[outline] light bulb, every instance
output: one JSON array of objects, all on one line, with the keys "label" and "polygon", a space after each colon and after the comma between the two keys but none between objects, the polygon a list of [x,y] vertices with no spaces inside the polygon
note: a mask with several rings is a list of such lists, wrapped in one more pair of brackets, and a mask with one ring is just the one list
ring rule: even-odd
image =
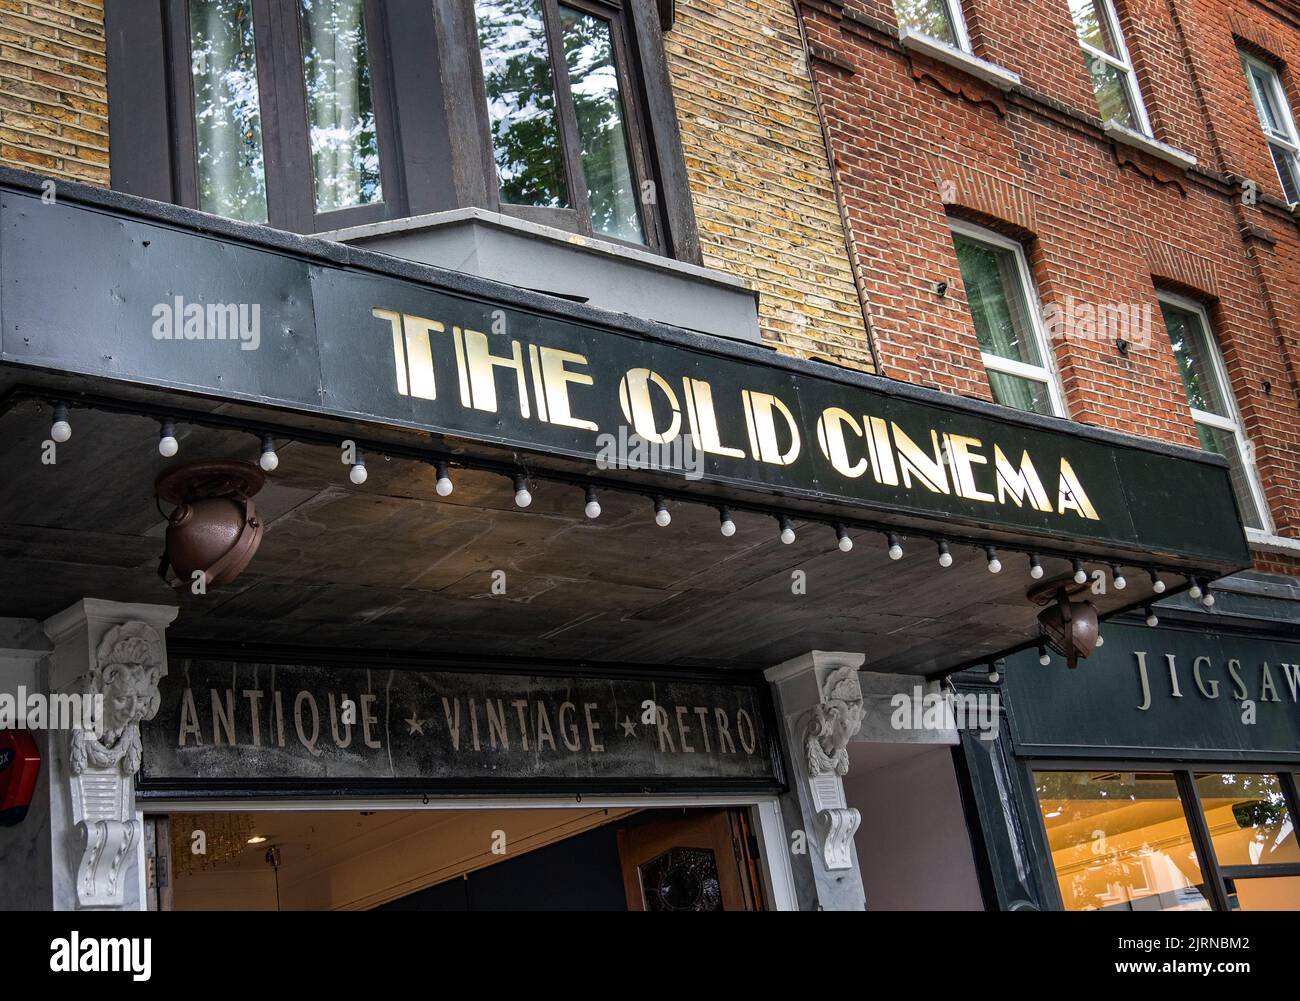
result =
[{"label": "light bulb", "polygon": [[1050,665],[1050,658],[1044,645],[1040,645],[1038,648],[1039,654],[1039,658],[1038,658],[1040,665],[1045,666]]},{"label": "light bulb", "polygon": [[64,443],[70,439],[72,431],[69,419],[69,409],[67,403],[59,403],[55,405],[50,432],[50,438],[57,443]]},{"label": "light bulb", "polygon": [[1044,569],[1041,564],[1040,557],[1036,554],[1031,554],[1029,558],[1030,562],[1030,575],[1033,580],[1041,579],[1044,575]]},{"label": "light bulb", "polygon": [[724,506],[719,508],[720,526],[720,532],[725,537],[730,537],[734,535],[736,531],[736,526],[730,515],[728,508]]},{"label": "light bulb", "polygon": [[846,528],[842,525],[836,526],[837,544],[840,551],[844,552],[848,552],[852,550],[854,545],[853,540],[848,536]]},{"label": "light bulb", "polygon": [[448,463],[440,460],[435,463],[436,478],[435,490],[438,495],[444,497],[451,495],[454,489],[454,485],[449,475]]},{"label": "light bulb", "polygon": [[1198,580],[1195,578],[1191,578],[1191,586],[1188,591],[1188,596],[1193,599],[1201,599],[1203,592]]},{"label": "light bulb", "polygon": [[513,479],[513,483],[515,491],[515,502],[518,507],[525,508],[529,506],[532,502],[532,496],[527,488],[525,479],[522,475],[516,474]]},{"label": "light bulb", "polygon": [[902,558],[903,554],[903,550],[897,536],[893,532],[887,534],[888,551],[888,555],[891,560],[898,560]]},{"label": "light bulb", "polygon": [[585,496],[586,500],[584,511],[587,518],[591,519],[595,519],[599,517],[602,510],[597,497],[595,487],[587,486]]},{"label": "light bulb", "polygon": [[938,563],[941,567],[946,568],[951,567],[953,563],[953,557],[950,551],[948,542],[940,539],[937,545],[939,553]]},{"label": "light bulb", "polygon": [[1166,589],[1166,584],[1158,577],[1157,573],[1154,569],[1149,571],[1152,584],[1152,588],[1155,593],[1164,593]]},{"label": "light bulb", "polygon": [[1099,648],[1103,646],[1105,642],[1104,635],[1098,634],[1095,645],[1096,648]]},{"label": "light bulb", "polygon": [[158,449],[161,456],[169,458],[175,456],[179,448],[175,433],[174,423],[170,418],[161,422]]},{"label": "light bulb", "polygon": [[1204,592],[1203,605],[1208,608],[1214,606],[1216,600],[1213,594],[1208,589]]},{"label": "light bulb", "polygon": [[1120,568],[1116,565],[1112,565],[1113,584],[1116,590],[1124,590],[1127,585],[1127,580]]},{"label": "light bulb", "polygon": [[990,683],[996,684],[1000,682],[1001,676],[999,671],[996,665],[994,665],[989,667],[988,679]]},{"label": "light bulb", "polygon": [[279,460],[278,456],[274,448],[273,438],[269,433],[262,436],[262,450],[259,459],[259,465],[265,472],[271,472],[278,468]]},{"label": "light bulb", "polygon": [[1087,583],[1088,576],[1085,568],[1080,560],[1075,559],[1073,562],[1074,570],[1073,579],[1075,583],[1082,584]]},{"label": "light bulb", "polygon": [[783,544],[792,544],[797,538],[790,520],[787,516],[781,515],[778,520],[780,528],[780,539]]},{"label": "light bulb", "polygon": [[358,485],[365,483],[368,477],[367,471],[363,461],[359,459],[350,467],[349,478],[352,483]]},{"label": "light bulb", "polygon": [[986,546],[985,551],[988,561],[987,565],[990,573],[998,573],[1002,570],[1002,565],[994,547]]},{"label": "light bulb", "polygon": [[1148,605],[1145,610],[1146,614],[1145,622],[1147,626],[1154,627],[1158,625],[1159,620],[1153,609]]},{"label": "light bulb", "polygon": [[655,523],[661,527],[667,527],[671,522],[671,514],[667,508],[666,501],[661,497],[656,497],[654,501],[655,507]]}]

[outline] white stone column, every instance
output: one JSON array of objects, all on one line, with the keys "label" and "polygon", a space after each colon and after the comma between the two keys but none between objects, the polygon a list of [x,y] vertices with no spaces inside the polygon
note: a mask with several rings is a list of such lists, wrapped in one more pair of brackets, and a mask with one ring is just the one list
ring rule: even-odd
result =
[{"label": "white stone column", "polygon": [[[769,669],[764,673],[773,688],[791,768],[789,779],[806,843],[806,858],[811,869],[811,887],[803,886],[801,903],[813,903],[825,910],[862,910],[865,906],[864,892],[853,839],[862,817],[846,803],[842,779],[850,767],[847,746],[860,727],[863,716],[862,694],[858,682],[858,670],[865,660],[863,653],[813,651]],[[788,802],[783,810],[788,825],[796,812]]]},{"label": "white stone column", "polygon": [[76,694],[103,697],[101,730],[50,731],[48,744],[49,812],[53,906],[57,910],[86,909],[145,910],[143,823],[136,806],[134,780],[140,764],[139,722],[152,718],[158,707],[158,682],[167,672],[165,630],[179,612],[176,607],[117,602],[86,598],[47,620],[43,628],[51,643],[45,691],[54,694]]}]

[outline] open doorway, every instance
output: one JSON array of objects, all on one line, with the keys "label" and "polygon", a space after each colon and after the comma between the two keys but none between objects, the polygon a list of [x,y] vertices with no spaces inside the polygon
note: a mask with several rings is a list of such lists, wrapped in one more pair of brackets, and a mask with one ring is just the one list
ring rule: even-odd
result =
[{"label": "open doorway", "polygon": [[765,907],[747,810],[734,808],[645,809],[602,807],[498,809],[260,811],[153,815],[148,818],[153,907],[179,910],[753,910]]}]

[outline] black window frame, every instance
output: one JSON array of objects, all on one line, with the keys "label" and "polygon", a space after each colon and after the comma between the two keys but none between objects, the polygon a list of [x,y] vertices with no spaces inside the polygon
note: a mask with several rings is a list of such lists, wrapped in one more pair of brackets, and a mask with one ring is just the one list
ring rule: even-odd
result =
[{"label": "black window frame", "polygon": [[[315,214],[299,36],[295,24],[265,8],[259,32],[257,6],[296,14],[296,0],[253,0],[270,227],[301,233],[321,233],[369,223],[410,219],[452,210],[475,208],[546,223],[573,233],[582,227],[500,204],[472,0],[365,0],[368,52],[379,137],[383,203]],[[183,0],[105,0],[112,189],[198,209],[187,4]],[[623,75],[620,80],[634,171],[655,184],[655,200],[649,207],[638,197],[646,242],[623,245],[699,266],[702,257],[664,44],[665,25],[671,26],[672,5],[665,0],[581,0],[585,9],[593,3],[621,13],[616,29]],[[283,134],[277,105],[281,89],[300,110],[289,127],[299,138]],[[281,49],[291,28],[292,58]],[[592,233],[593,240],[623,243],[615,237]],[[282,198],[294,186],[305,191]],[[284,155],[298,151],[291,163]]]},{"label": "black window frame", "polygon": [[[633,46],[635,30],[623,0],[538,0],[545,28],[548,61],[557,108],[557,121],[570,205],[563,208],[515,204],[502,200],[494,155],[482,61],[475,29],[474,46],[475,55],[474,90],[480,109],[480,132],[487,151],[485,182],[491,209],[501,213],[600,240],[665,254],[662,219],[659,210],[661,183],[655,172],[649,132],[645,122],[646,92]],[[559,9],[561,5],[609,22],[615,67],[619,85],[629,157],[644,242],[631,241],[594,230],[573,103],[565,60]],[[648,204],[641,194],[645,182],[652,184],[655,196]]]},{"label": "black window frame", "polygon": [[[362,0],[368,63],[378,145],[382,201],[323,212],[317,212],[300,29],[300,0],[252,0],[267,208],[267,224],[274,228],[303,233],[320,232],[402,217],[407,213],[404,173],[401,169],[392,75],[388,57],[387,16],[380,0]],[[190,44],[189,0],[166,0],[167,49],[172,97],[172,166],[177,202],[200,209]]]},{"label": "black window frame", "polygon": [[1180,761],[1137,759],[1064,759],[1048,757],[1026,757],[1018,759],[1027,779],[1031,810],[1037,822],[1032,831],[1040,848],[1036,853],[1044,884],[1059,910],[1065,910],[1034,778],[1036,772],[1134,772],[1169,774],[1173,776],[1203,880],[1197,887],[1213,911],[1235,911],[1231,904],[1235,882],[1253,878],[1300,877],[1300,863],[1271,863],[1243,866],[1226,866],[1219,863],[1195,781],[1198,775],[1229,773],[1271,775],[1277,778],[1292,821],[1292,838],[1300,842],[1300,790],[1297,786],[1300,764],[1259,761]]}]

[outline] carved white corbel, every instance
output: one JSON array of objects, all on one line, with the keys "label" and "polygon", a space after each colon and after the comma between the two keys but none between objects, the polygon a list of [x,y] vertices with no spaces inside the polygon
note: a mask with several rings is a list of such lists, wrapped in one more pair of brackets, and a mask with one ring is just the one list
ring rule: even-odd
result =
[{"label": "carved white corbel", "polygon": [[88,728],[72,732],[69,753],[69,778],[72,806],[71,852],[79,907],[117,906],[123,904],[125,870],[141,836],[140,825],[133,815],[133,779],[141,764],[140,722],[156,715],[160,699],[158,683],[166,668],[161,637],[150,624],[133,620],[109,629],[98,647],[92,669],[81,685],[96,700],[97,715]]},{"label": "carved white corbel", "polygon": [[860,812],[846,803],[842,779],[849,769],[848,743],[861,727],[865,712],[856,663],[846,663],[829,672],[820,688],[821,701],[808,712],[804,726],[804,743],[809,787],[825,864],[829,870],[852,869],[852,842],[861,821]]}]

